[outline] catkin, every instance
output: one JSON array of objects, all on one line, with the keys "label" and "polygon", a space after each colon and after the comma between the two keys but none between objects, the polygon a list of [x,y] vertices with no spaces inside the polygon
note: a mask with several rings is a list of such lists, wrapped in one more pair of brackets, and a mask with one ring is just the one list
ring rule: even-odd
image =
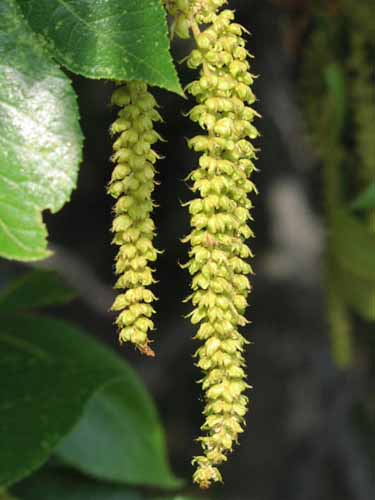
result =
[{"label": "catkin", "polygon": [[189,140],[189,146],[200,154],[199,165],[190,175],[195,198],[189,203],[192,231],[184,240],[190,243],[189,261],[186,266],[192,276],[192,291],[191,300],[194,308],[190,316],[193,324],[199,326],[196,338],[204,344],[196,351],[197,365],[203,372],[202,386],[205,398],[203,436],[199,438],[203,453],[192,461],[196,468],[193,480],[205,489],[213,482],[223,480],[217,466],[224,462],[243,429],[248,400],[244,393],[249,386],[246,382],[243,351],[247,342],[238,329],[247,323],[244,314],[251,285],[248,276],[253,272],[248,260],[253,255],[245,241],[254,235],[249,225],[252,203],[247,196],[257,190],[250,178],[255,168],[256,151],[250,141],[259,135],[252,121],[259,115],[252,107],[255,97],[251,89],[254,77],[250,72],[249,57],[243,37],[244,28],[235,22],[233,10],[221,10],[226,0],[177,0],[166,4],[175,20],[174,32],[184,38],[191,29],[196,46],[187,59],[188,68],[199,69],[199,79],[188,85],[187,90],[198,101],[188,116],[203,129],[203,133]]},{"label": "catkin", "polygon": [[114,288],[121,290],[111,309],[118,312],[117,321],[120,342],[131,342],[143,353],[149,356],[154,356],[148,333],[155,327],[151,318],[154,312],[152,304],[156,297],[148,287],[154,282],[153,273],[150,263],[156,260],[157,252],[153,244],[155,228],[150,214],[153,209],[152,194],[155,182],[155,172],[154,165],[159,156],[151,147],[160,138],[153,125],[155,121],[161,121],[154,98],[149,91],[145,83],[136,81],[123,84],[113,92],[112,103],[121,108],[111,128],[111,132],[117,137],[113,145],[114,153],[112,159],[115,165],[107,191],[116,199],[112,229],[114,235],[113,243],[119,246],[115,267],[115,271],[118,278]]}]

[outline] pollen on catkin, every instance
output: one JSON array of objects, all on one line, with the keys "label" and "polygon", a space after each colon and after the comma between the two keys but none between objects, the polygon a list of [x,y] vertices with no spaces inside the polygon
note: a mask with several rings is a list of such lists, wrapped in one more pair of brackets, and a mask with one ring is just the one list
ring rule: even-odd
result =
[{"label": "pollen on catkin", "polygon": [[113,243],[119,246],[115,267],[115,272],[118,277],[115,288],[121,290],[111,309],[118,312],[117,321],[120,342],[130,342],[145,355],[155,356],[150,346],[149,331],[155,327],[151,318],[154,312],[152,304],[156,297],[148,287],[154,282],[152,269],[150,263],[156,260],[157,252],[153,244],[155,226],[150,214],[153,209],[152,194],[155,182],[155,170],[154,165],[159,156],[151,147],[160,137],[154,129],[154,122],[161,120],[154,97],[150,93],[146,84],[142,82],[132,81],[118,86],[112,96],[112,103],[121,108],[110,130],[117,137],[113,145],[114,152],[112,160],[115,165],[107,192],[116,199],[112,229],[114,234]]},{"label": "pollen on catkin", "polygon": [[175,18],[175,33],[183,37],[191,30],[196,46],[187,59],[188,68],[199,69],[199,79],[188,85],[187,90],[198,101],[188,116],[203,129],[202,134],[190,139],[187,144],[200,155],[199,166],[190,175],[193,193],[197,196],[189,203],[192,231],[184,240],[190,243],[189,260],[186,266],[192,276],[192,291],[191,300],[194,308],[190,316],[193,324],[200,325],[195,337],[204,344],[196,351],[197,365],[205,374],[201,381],[205,399],[203,436],[199,438],[203,453],[192,460],[196,468],[193,480],[204,489],[222,478],[217,466],[223,463],[244,428],[248,399],[244,392],[250,387],[246,382],[243,351],[247,342],[238,329],[247,323],[244,314],[251,285],[247,276],[253,272],[247,260],[253,255],[245,241],[253,236],[249,223],[252,204],[247,195],[257,190],[250,178],[255,168],[256,151],[250,141],[259,135],[252,121],[259,115],[252,107],[255,97],[251,89],[254,77],[250,72],[249,57],[243,37],[244,27],[234,22],[234,11],[221,9],[227,0],[170,0],[166,6]]}]

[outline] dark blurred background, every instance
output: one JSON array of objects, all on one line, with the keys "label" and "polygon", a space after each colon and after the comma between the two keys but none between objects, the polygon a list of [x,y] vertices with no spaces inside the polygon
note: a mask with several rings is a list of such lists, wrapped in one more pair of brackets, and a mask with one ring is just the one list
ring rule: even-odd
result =
[{"label": "dark blurred background", "polygon": [[[249,381],[253,386],[247,430],[223,471],[225,483],[212,491],[212,497],[227,500],[368,500],[374,498],[374,428],[370,418],[375,367],[361,348],[366,345],[370,327],[356,320],[357,348],[353,366],[340,371],[332,361],[322,278],[325,232],[323,215],[320,160],[309,140],[299,90],[300,66],[310,25],[310,2],[306,0],[234,0],[239,21],[250,30],[249,49],[255,56],[252,71],[260,76],[256,82],[257,108],[263,117],[257,124],[263,137],[257,142],[261,150],[255,180],[261,194],[255,199],[254,224],[255,277],[248,315],[251,322],[244,333],[252,342],[247,351]],[[202,404],[199,385],[195,382],[200,376],[191,359],[197,345],[192,339],[194,330],[185,316],[191,307],[181,302],[189,293],[189,275],[177,265],[186,261],[188,248],[179,241],[189,230],[188,210],[180,205],[191,196],[185,179],[197,160],[186,146],[185,138],[194,135],[193,125],[181,114],[193,104],[174,95],[156,90],[165,122],[159,129],[167,141],[157,146],[165,158],[159,164],[159,181],[154,198],[160,206],[154,211],[158,229],[157,246],[165,251],[158,259],[156,292],[158,296],[155,339],[156,359],[144,359],[126,345],[120,350],[141,375],[156,401],[166,429],[171,460],[176,473],[189,479],[191,473],[190,458],[199,451],[194,439],[199,433]],[[109,104],[112,84],[73,77],[78,95],[85,141],[85,152],[78,185],[70,203],[58,214],[45,216],[56,255],[43,265],[55,268],[80,290],[82,298],[63,312],[119,351],[112,315],[107,312],[112,299],[114,247],[110,245],[111,201],[105,190],[111,171],[109,126],[115,115]],[[175,42],[174,56],[180,60],[187,53],[188,43]],[[193,76],[180,64],[180,76],[185,85]]]}]

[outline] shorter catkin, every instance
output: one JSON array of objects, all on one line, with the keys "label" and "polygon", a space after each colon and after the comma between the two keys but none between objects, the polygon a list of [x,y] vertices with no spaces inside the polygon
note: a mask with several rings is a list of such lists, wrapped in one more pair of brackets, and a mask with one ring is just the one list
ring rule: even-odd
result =
[{"label": "shorter catkin", "polygon": [[118,277],[115,288],[122,290],[112,306],[112,310],[119,312],[116,321],[119,331],[120,342],[132,342],[144,355],[155,356],[150,346],[149,331],[155,327],[151,318],[154,312],[152,304],[156,297],[148,287],[154,282],[153,273],[149,263],[156,260],[157,252],[153,244],[155,230],[154,223],[150,215],[153,209],[152,194],[155,182],[155,172],[154,165],[159,156],[151,147],[160,137],[153,127],[153,123],[161,120],[154,97],[149,93],[146,83],[134,81],[123,84],[114,91],[111,102],[121,108],[111,128],[111,132],[118,137],[113,144],[114,153],[112,159],[115,165],[107,192],[116,199],[112,229],[114,234],[113,243],[119,246],[115,267],[115,272]]}]

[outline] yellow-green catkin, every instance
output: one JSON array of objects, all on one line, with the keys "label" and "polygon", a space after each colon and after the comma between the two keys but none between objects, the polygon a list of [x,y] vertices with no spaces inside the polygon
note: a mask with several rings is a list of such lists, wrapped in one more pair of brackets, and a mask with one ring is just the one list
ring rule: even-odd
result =
[{"label": "yellow-green catkin", "polygon": [[251,87],[254,77],[250,72],[249,57],[243,37],[244,28],[235,22],[233,10],[222,10],[226,0],[177,0],[166,5],[175,19],[174,32],[185,38],[188,29],[192,32],[196,46],[187,59],[188,68],[199,69],[199,79],[190,84],[186,90],[197,99],[197,104],[190,112],[190,118],[202,128],[202,134],[189,140],[189,146],[200,154],[199,165],[191,174],[192,190],[196,197],[189,203],[192,231],[185,241],[190,243],[189,261],[187,266],[192,277],[192,301],[194,308],[190,320],[199,327],[196,338],[204,344],[196,351],[197,365],[203,372],[202,386],[205,399],[203,436],[199,438],[203,453],[192,461],[195,466],[194,481],[203,488],[209,487],[211,483],[223,480],[217,467],[226,460],[244,427],[244,418],[247,411],[248,399],[244,393],[249,386],[246,382],[245,363],[243,354],[246,341],[238,329],[248,323],[244,316],[248,294],[252,286],[247,276],[253,272],[247,260],[253,255],[245,241],[254,235],[249,225],[252,204],[247,195],[257,190],[250,179],[255,167],[256,151],[250,141],[259,135],[252,122],[258,114],[252,107],[255,100]]},{"label": "yellow-green catkin", "polygon": [[156,297],[148,287],[154,282],[153,273],[150,263],[156,260],[157,252],[153,244],[155,228],[151,215],[153,209],[152,194],[155,183],[155,170],[154,165],[159,156],[151,147],[160,137],[154,129],[154,121],[161,121],[154,98],[145,83],[136,81],[122,84],[112,94],[112,103],[121,108],[111,128],[111,132],[116,136],[113,146],[114,153],[112,159],[115,165],[107,191],[116,199],[112,229],[114,234],[113,243],[119,246],[115,267],[115,271],[118,278],[114,288],[121,290],[112,307],[118,314],[116,322],[118,327],[120,342],[131,342],[143,353],[149,356],[155,356],[150,346],[149,331],[155,327],[151,318],[154,312],[152,304]]}]

